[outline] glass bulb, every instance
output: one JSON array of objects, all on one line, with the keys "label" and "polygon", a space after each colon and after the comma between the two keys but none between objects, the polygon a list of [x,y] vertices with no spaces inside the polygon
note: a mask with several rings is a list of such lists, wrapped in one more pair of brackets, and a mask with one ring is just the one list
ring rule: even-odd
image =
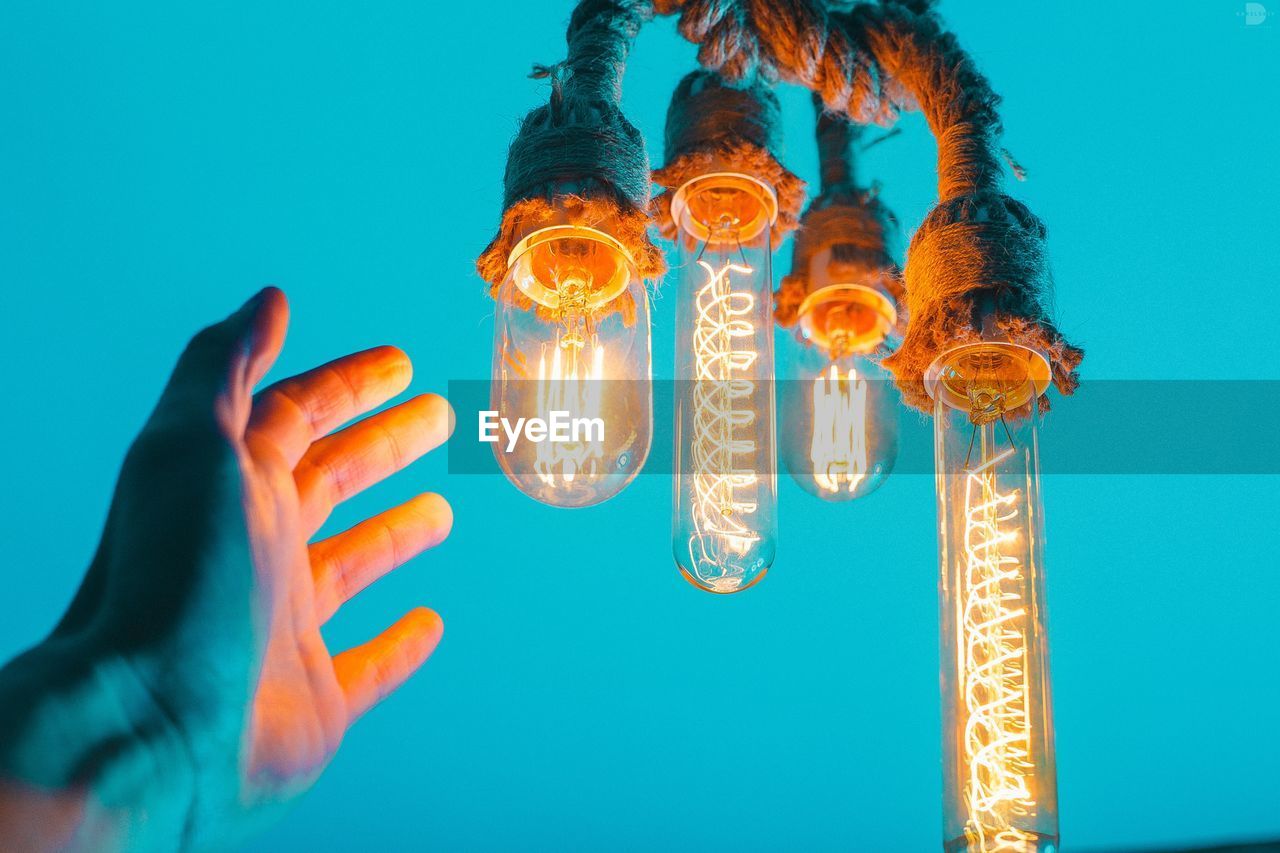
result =
[{"label": "glass bulb", "polygon": [[943,694],[945,851],[1057,851],[1058,837],[1055,762],[1047,650],[1043,554],[1043,521],[1037,451],[1038,396],[1048,387],[1049,365],[1039,353],[1010,343],[981,343],[961,347],[944,354],[930,369],[925,382],[935,401],[935,452],[940,528],[941,685]]},{"label": "glass bulb", "polygon": [[776,546],[776,501],[771,274],[771,227],[778,208],[773,190],[755,179],[735,173],[715,173],[696,178],[680,188],[673,199],[672,214],[681,231],[677,239],[677,376],[681,378],[676,404],[673,552],[680,571],[695,586],[716,593],[735,593],[759,581],[773,562]]},{"label": "glass bulb", "polygon": [[788,415],[781,431],[781,457],[794,480],[807,492],[828,502],[848,501],[876,490],[891,472],[897,456],[899,411],[889,374],[873,358],[897,320],[892,300],[878,290],[862,285],[832,285],[814,292],[801,304],[797,334],[790,345],[790,379],[781,386],[782,408]]},{"label": "glass bulb", "polygon": [[523,239],[512,252],[509,270],[496,297],[492,406],[509,425],[539,419],[547,426],[540,440],[528,429],[514,442],[501,432],[492,447],[500,467],[517,489],[541,502],[562,508],[595,505],[619,493],[642,468],[650,448],[652,429],[652,398],[649,309],[646,289],[624,247],[602,231],[582,226],[562,225],[537,230]]}]

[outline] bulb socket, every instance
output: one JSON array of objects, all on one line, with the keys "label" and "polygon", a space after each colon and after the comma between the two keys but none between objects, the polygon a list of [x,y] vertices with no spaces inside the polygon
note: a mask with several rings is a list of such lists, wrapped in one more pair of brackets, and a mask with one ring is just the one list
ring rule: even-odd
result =
[{"label": "bulb socket", "polygon": [[843,283],[827,285],[809,294],[802,302],[798,311],[799,332],[804,340],[827,351],[833,358],[872,352],[882,344],[897,322],[897,311],[894,301],[880,290],[864,284]]},{"label": "bulb socket", "polygon": [[778,215],[778,197],[769,185],[759,179],[742,173],[725,171],[705,174],[688,181],[678,188],[671,202],[671,217],[680,228],[699,242],[717,243],[735,240],[742,244],[749,244],[776,222]]},{"label": "bulb socket", "polygon": [[1050,363],[1045,354],[1031,348],[1006,341],[983,341],[955,347],[941,354],[929,367],[924,378],[925,390],[933,400],[943,402],[949,407],[967,412],[974,423],[985,423],[1022,410],[1046,391],[1051,381]]},{"label": "bulb socket", "polygon": [[572,309],[589,312],[608,304],[625,291],[636,274],[634,261],[624,245],[613,237],[595,228],[572,224],[558,224],[535,230],[523,237],[511,251],[508,261],[508,273],[519,290],[536,303],[556,311]]}]

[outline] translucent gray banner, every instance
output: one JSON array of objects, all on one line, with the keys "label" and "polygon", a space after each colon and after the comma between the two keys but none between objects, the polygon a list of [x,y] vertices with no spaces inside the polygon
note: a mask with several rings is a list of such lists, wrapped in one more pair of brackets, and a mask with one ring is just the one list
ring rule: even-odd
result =
[{"label": "translucent gray banner", "polygon": [[[1280,475],[1280,380],[1100,380],[1084,383],[1071,398],[1050,393],[1051,410],[1043,416],[1039,432],[1040,467],[1043,474],[1128,475]],[[494,452],[505,452],[507,433],[489,416],[490,435],[496,432],[501,441],[481,442],[482,415],[496,411],[499,418],[509,414],[492,402],[490,380],[450,380],[447,394],[457,416],[457,427],[448,444],[448,470],[455,474],[500,474]],[[812,381],[756,382],[735,404],[756,416],[763,399],[775,400],[779,468],[785,472],[808,473],[805,449],[813,441]],[[725,389],[705,387],[714,383],[661,380],[652,382],[652,440],[642,474],[673,474],[677,410],[680,405],[728,405]],[[892,384],[866,379],[868,397],[884,396],[887,414],[867,418],[879,435],[887,418],[897,418],[897,448],[891,468],[898,474],[933,474],[931,417],[903,407]],[[593,400],[645,396],[644,384],[602,381],[582,394]],[[755,459],[756,474],[771,474],[766,453],[737,455]],[[606,410],[602,419],[605,432],[636,429],[636,423],[610,423]],[[531,399],[538,395],[537,381],[522,382]],[[601,413],[581,412],[565,408],[570,419]],[[523,427],[518,441],[528,440]],[[687,453],[681,466],[688,470]]]}]

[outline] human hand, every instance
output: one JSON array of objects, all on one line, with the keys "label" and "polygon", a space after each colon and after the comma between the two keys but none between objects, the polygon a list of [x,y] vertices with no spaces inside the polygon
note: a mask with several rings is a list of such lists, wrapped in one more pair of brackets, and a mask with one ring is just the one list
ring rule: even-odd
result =
[{"label": "human hand", "polygon": [[332,537],[307,545],[337,504],[399,470],[446,440],[452,415],[443,397],[422,395],[335,432],[340,425],[380,405],[408,387],[412,368],[405,354],[389,346],[356,353],[252,394],[282,349],[288,311],[282,292],[268,288],[227,319],[197,334],[183,354],[154,412],[125,459],[100,546],[81,588],[53,635],[0,671],[0,847],[219,847],[245,835],[312,784],[354,721],[402,683],[433,652],[443,629],[438,615],[422,607],[411,610],[365,645],[331,656],[319,629],[343,603],[374,580],[448,536],[452,510],[439,495],[424,494]]}]

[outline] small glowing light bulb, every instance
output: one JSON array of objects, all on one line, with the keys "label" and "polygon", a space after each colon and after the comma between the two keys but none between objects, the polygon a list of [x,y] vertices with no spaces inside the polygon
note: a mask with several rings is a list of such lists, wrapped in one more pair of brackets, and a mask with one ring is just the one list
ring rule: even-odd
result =
[{"label": "small glowing light bulb", "polygon": [[1038,399],[1049,383],[1049,363],[1039,353],[1010,343],[979,343],[959,347],[938,358],[926,376],[926,387],[935,401],[935,448],[940,527],[945,850],[955,851],[1056,851],[1058,847],[1056,778],[1047,651],[1043,559],[1043,511],[1040,498],[1037,446]]},{"label": "small glowing light bulb", "polygon": [[560,508],[596,505],[621,491],[641,470],[649,452],[652,430],[652,400],[648,298],[644,285],[622,244],[600,230],[576,225],[556,225],[527,234],[511,254],[508,273],[497,293],[491,403],[500,416],[513,424],[520,418],[562,423],[563,430],[540,441],[520,440],[510,450],[505,440],[492,444],[500,467],[514,486],[535,499]]},{"label": "small glowing light bulb", "polygon": [[782,406],[787,415],[781,427],[781,456],[791,476],[804,490],[826,501],[846,501],[872,492],[882,484],[892,470],[897,454],[898,408],[889,375],[875,360],[897,319],[893,301],[880,289],[856,283],[824,286],[810,294],[799,307],[797,336],[786,347],[792,365],[788,374],[798,378],[781,383]]},{"label": "small glowing light bulb", "polygon": [[776,545],[776,501],[771,278],[771,227],[778,211],[774,191],[754,178],[735,173],[713,173],[690,180],[675,193],[671,214],[679,227],[676,372],[683,381],[677,393],[673,547],[676,562],[684,577],[699,588],[716,593],[735,593],[759,581],[773,562]]},{"label": "small glowing light bulb", "polygon": [[866,437],[868,421],[867,402],[868,390],[866,377],[859,377],[856,366],[832,363],[826,373],[814,380],[812,394],[813,417],[809,458],[813,471],[812,479],[823,494],[838,495],[853,494],[869,475],[869,465]]}]

